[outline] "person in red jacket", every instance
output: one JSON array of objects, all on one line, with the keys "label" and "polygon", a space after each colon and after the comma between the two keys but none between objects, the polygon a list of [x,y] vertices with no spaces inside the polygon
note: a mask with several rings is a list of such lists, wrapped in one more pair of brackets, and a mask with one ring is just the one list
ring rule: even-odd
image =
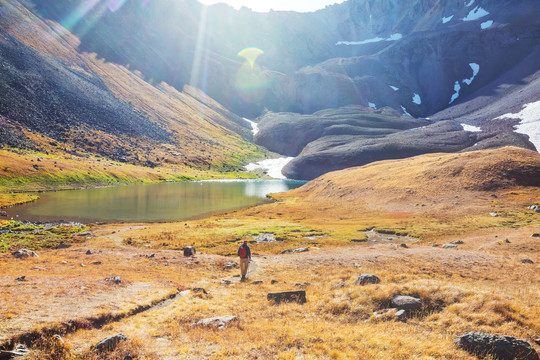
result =
[{"label": "person in red jacket", "polygon": [[242,245],[239,247],[238,251],[238,255],[240,259],[241,281],[245,281],[251,259],[251,252],[249,246],[247,245],[247,241],[244,241]]}]

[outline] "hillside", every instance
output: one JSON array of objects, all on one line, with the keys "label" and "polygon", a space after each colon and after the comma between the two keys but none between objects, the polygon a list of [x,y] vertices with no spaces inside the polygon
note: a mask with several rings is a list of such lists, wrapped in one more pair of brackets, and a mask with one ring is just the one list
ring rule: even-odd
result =
[{"label": "hillside", "polygon": [[83,156],[99,156],[107,159],[144,166],[189,167],[204,170],[239,171],[248,159],[265,157],[265,151],[250,143],[251,135],[249,124],[217,103],[199,90],[188,86],[178,91],[164,82],[151,84],[143,76],[119,65],[106,62],[93,54],[80,52],[78,48],[79,40],[56,23],[40,19],[17,1],[2,1],[0,56],[1,65],[0,82],[4,95],[0,104],[2,123],[0,133],[3,144],[13,148],[20,148],[43,153],[53,153]]}]

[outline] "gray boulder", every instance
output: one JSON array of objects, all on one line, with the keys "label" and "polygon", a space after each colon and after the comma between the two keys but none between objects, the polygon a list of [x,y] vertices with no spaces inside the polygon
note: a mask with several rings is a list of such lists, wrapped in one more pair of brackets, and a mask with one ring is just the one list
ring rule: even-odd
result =
[{"label": "gray boulder", "polygon": [[400,310],[413,311],[417,311],[421,309],[423,304],[421,299],[409,296],[401,295],[397,295],[392,298],[391,302],[391,306]]},{"label": "gray boulder", "polygon": [[540,237],[540,233],[534,233],[530,236],[533,237]]},{"label": "gray boulder", "polygon": [[215,317],[204,319],[203,319],[194,324],[191,325],[193,326],[198,326],[215,327],[219,329],[223,328],[225,326],[230,323],[238,320],[236,316],[228,315],[229,316]]},{"label": "gray boulder", "polygon": [[188,246],[183,249],[184,253],[184,256],[187,257],[193,256],[197,253],[196,252],[195,248],[191,246]]},{"label": "gray boulder", "polygon": [[105,351],[113,351],[121,341],[124,341],[128,339],[126,335],[122,333],[118,333],[118,334],[107,337],[97,343],[93,348],[97,350],[102,352]]},{"label": "gray boulder", "polygon": [[381,280],[376,276],[372,274],[362,274],[360,275],[359,275],[354,284],[358,285],[377,284],[381,282]]},{"label": "gray boulder", "polygon": [[457,346],[477,356],[482,357],[490,356],[497,360],[540,360],[538,354],[530,344],[522,340],[517,339],[513,337],[496,335],[478,332],[469,332],[456,338],[455,342]]},{"label": "gray boulder", "polygon": [[26,249],[22,248],[24,249],[19,249],[11,254],[17,258],[37,257],[39,257],[38,254],[33,251]]},{"label": "gray boulder", "polygon": [[444,244],[443,243],[442,248],[457,248],[457,245],[456,244],[446,243],[448,244]]},{"label": "gray boulder", "polygon": [[520,262],[526,264],[534,264],[534,262],[530,259],[520,259]]}]

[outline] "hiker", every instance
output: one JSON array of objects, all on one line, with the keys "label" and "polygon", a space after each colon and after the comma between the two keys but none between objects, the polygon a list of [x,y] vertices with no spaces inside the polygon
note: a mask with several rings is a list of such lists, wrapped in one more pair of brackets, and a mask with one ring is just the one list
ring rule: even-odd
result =
[{"label": "hiker", "polygon": [[241,282],[242,281],[246,280],[246,276],[251,258],[251,252],[249,246],[247,245],[247,241],[244,241],[242,245],[239,247],[238,251],[238,255],[240,258]]}]

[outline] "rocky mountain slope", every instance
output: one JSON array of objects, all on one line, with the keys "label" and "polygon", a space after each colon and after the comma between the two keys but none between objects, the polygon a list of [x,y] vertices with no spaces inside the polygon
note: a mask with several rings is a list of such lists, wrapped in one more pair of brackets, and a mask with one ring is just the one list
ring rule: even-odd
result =
[{"label": "rocky mountain slope", "polygon": [[158,165],[236,170],[250,157],[261,157],[263,150],[251,144],[251,132],[248,124],[197,89],[190,87],[178,90],[164,83],[149,84],[142,76],[120,65],[105,62],[90,54],[78,52],[79,40],[56,23],[42,20],[19,2],[2,0],[0,4],[0,86],[2,94],[0,101],[0,141],[4,146],[56,153],[103,157],[123,162],[154,167]]},{"label": "rocky mountain slope", "polygon": [[[121,64],[154,85],[169,84],[167,91],[182,91],[187,84],[198,88],[240,116],[256,117],[261,129],[254,142],[281,154],[298,157],[284,169],[288,177],[310,179],[329,171],[363,164],[376,160],[400,158],[424,153],[465,151],[511,145],[531,149],[540,148],[538,116],[519,114],[525,106],[540,100],[536,82],[540,69],[536,61],[540,37],[539,2],[532,0],[513,1],[476,0],[460,1],[438,0],[349,0],[312,13],[279,12],[255,13],[246,8],[237,10],[222,4],[206,7],[193,0],[133,1],[106,3],[88,3],[81,0],[23,0],[27,9],[50,23],[54,21],[77,36],[80,42],[71,45],[84,54],[93,53],[106,64]],[[219,116],[230,118],[218,124],[249,139],[246,123],[220,107]],[[124,91],[122,97],[139,111],[145,111]],[[3,16],[16,1],[2,7]],[[196,157],[212,163],[204,153]],[[122,92],[122,86],[116,86],[115,93]],[[185,145],[180,152],[194,148]]]}]

